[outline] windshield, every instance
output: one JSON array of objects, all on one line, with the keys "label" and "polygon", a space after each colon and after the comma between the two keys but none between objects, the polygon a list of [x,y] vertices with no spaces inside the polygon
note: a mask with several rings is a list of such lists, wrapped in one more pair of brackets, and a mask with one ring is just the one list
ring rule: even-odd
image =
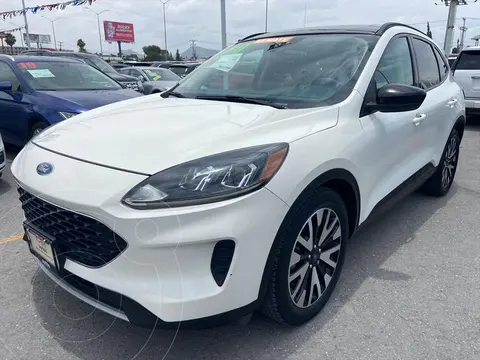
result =
[{"label": "windshield", "polygon": [[170,70],[180,77],[186,74],[186,73],[188,69],[186,66],[170,66],[169,69]]},{"label": "windshield", "polygon": [[18,63],[17,66],[22,73],[24,77],[33,88],[37,90],[53,91],[62,90],[115,90],[123,88],[120,85],[103,73],[87,64],[74,62],[56,62],[43,61],[39,62]]},{"label": "windshield", "polygon": [[116,71],[112,66],[102,59],[98,57],[92,57],[94,56],[86,58],[86,60],[91,62],[96,67],[105,73],[116,73]]},{"label": "windshield", "polygon": [[[207,96],[246,97],[267,100],[280,104],[288,108],[302,108],[320,106],[336,103],[343,100],[350,94],[361,71],[377,39],[375,36],[351,34],[321,34],[259,39],[235,44],[206,61],[187,77],[175,88],[175,92],[188,97]],[[172,66],[171,70],[177,73],[176,69]],[[185,68],[177,69],[185,72]]]},{"label": "windshield", "polygon": [[149,69],[144,69],[143,71],[150,81],[179,81],[181,78],[177,75],[171,71],[167,69],[157,68],[153,68]]}]

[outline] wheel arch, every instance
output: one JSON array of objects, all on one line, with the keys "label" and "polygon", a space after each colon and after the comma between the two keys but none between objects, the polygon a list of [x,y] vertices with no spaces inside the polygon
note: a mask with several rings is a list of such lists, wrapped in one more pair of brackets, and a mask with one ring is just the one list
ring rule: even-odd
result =
[{"label": "wheel arch", "polygon": [[465,116],[461,115],[456,121],[453,127],[453,129],[457,130],[458,131],[460,136],[460,140],[464,139],[463,138],[464,132],[466,125],[466,120]]},{"label": "wheel arch", "polygon": [[354,175],[348,170],[341,168],[333,168],[319,175],[304,188],[293,203],[283,221],[276,235],[269,253],[264,270],[260,287],[258,301],[258,305],[262,304],[268,291],[268,287],[274,268],[275,252],[279,251],[280,241],[278,234],[282,233],[287,225],[285,220],[310,193],[321,187],[327,187],[337,192],[344,202],[347,209],[349,220],[349,236],[353,234],[358,226],[360,216],[361,204],[361,198],[358,183]]}]

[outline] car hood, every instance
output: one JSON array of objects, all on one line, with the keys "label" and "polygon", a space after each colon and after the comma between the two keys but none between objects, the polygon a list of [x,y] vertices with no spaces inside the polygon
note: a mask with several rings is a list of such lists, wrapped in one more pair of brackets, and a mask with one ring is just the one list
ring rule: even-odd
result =
[{"label": "car hood", "polygon": [[120,89],[116,90],[81,91],[39,91],[42,95],[51,97],[62,100],[61,105],[65,106],[74,112],[78,112],[90,110],[102,106],[136,97],[142,96],[143,95],[131,89]]},{"label": "car hood", "polygon": [[102,165],[149,175],[178,164],[208,155],[245,147],[276,142],[289,142],[336,125],[338,116],[338,106],[332,106],[323,108],[295,110],[277,109],[267,106],[203,100],[172,98],[163,99],[159,94],[153,94],[96,109],[76,116],[47,129],[33,140],[37,146],[78,159]]}]

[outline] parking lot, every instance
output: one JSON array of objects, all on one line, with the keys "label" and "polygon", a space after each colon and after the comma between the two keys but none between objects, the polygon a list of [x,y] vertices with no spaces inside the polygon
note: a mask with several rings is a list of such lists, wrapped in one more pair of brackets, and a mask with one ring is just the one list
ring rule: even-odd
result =
[{"label": "parking lot", "polygon": [[[307,325],[294,329],[280,326],[256,314],[247,325],[233,324],[224,327],[199,331],[153,331],[137,328],[93,309],[56,287],[46,276],[39,272],[22,239],[21,214],[14,181],[7,170],[0,182],[0,353],[0,359],[81,359],[85,360],[112,359],[306,359],[480,359],[480,121],[471,119],[463,140],[459,169],[451,194],[441,199],[428,198],[418,194],[411,195],[386,214],[382,220],[366,227],[351,240],[344,270],[337,288],[323,312]],[[15,150],[9,149],[10,162],[15,155]]]}]

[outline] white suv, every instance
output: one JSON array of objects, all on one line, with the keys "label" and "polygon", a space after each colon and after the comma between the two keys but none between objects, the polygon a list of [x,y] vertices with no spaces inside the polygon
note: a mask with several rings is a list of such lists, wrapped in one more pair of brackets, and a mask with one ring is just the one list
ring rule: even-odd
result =
[{"label": "white suv", "polygon": [[167,92],[117,103],[83,113],[48,129],[33,139],[19,154],[12,165],[25,215],[26,240],[41,269],[60,285],[79,298],[115,316],[141,326],[163,326],[222,322],[260,309],[279,322],[298,326],[315,316],[327,302],[339,278],[349,239],[366,220],[401,196],[419,187],[432,196],[444,196],[454,180],[465,122],[465,105],[462,90],[452,78],[446,58],[431,38],[405,25],[389,23],[382,26],[316,28],[252,35],[216,55]]},{"label": "white suv", "polygon": [[465,102],[467,114],[480,114],[480,47],[469,47],[462,50],[455,61],[452,66],[452,71],[455,79],[459,85],[463,88],[465,96]]}]

